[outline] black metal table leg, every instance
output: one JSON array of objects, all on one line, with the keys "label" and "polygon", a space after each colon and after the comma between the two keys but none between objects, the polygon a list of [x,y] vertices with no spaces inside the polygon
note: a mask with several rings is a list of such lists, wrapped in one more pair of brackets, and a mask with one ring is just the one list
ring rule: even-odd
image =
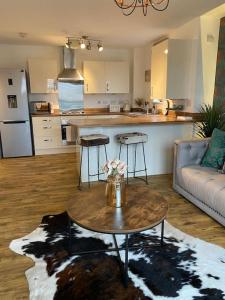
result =
[{"label": "black metal table leg", "polygon": [[164,232],[164,219],[161,224],[161,240],[160,244],[161,242],[161,247],[162,247],[164,243],[163,244]]},{"label": "black metal table leg", "polygon": [[128,249],[129,251],[128,242],[128,234],[126,234],[125,237],[125,259],[124,274],[124,284],[126,288],[128,285]]}]

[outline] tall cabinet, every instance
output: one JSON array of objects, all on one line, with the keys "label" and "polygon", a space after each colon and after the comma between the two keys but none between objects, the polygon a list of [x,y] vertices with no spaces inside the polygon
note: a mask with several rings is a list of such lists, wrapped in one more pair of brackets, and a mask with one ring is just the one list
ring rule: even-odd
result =
[{"label": "tall cabinet", "polygon": [[191,68],[190,64],[191,52],[191,48],[192,44],[187,40],[171,39],[167,39],[157,44],[152,47],[151,66],[151,98],[166,99],[187,99],[189,96],[189,85]]},{"label": "tall cabinet", "polygon": [[108,62],[100,61],[85,61],[83,67],[84,81],[85,79],[84,93],[87,94],[104,93],[102,94],[113,93],[129,93],[129,66],[128,62],[120,61],[106,61]]}]

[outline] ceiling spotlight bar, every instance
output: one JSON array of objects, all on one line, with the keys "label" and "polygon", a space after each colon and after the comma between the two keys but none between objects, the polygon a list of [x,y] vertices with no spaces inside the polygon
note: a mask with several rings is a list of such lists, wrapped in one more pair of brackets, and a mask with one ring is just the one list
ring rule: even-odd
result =
[{"label": "ceiling spotlight bar", "polygon": [[101,40],[98,40],[90,38],[87,36],[82,36],[80,37],[70,37],[66,38],[68,39],[65,45],[68,48],[73,48],[73,42],[75,42],[77,44],[75,48],[77,48],[77,46],[83,49],[91,50],[93,45],[95,45],[99,51],[99,52],[103,51],[103,45]]},{"label": "ceiling spotlight bar", "polygon": [[171,0],[114,0],[114,1],[118,7],[122,10],[122,13],[126,16],[128,16],[132,14],[136,8],[142,8],[143,14],[145,17],[147,14],[148,5],[149,6],[151,6],[154,10],[159,11],[163,11],[167,9],[169,5],[169,1]]}]

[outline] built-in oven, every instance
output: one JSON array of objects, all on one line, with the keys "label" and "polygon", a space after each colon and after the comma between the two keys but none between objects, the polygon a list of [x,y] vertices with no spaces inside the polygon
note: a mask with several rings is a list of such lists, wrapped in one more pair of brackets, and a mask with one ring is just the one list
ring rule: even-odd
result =
[{"label": "built-in oven", "polygon": [[61,133],[62,141],[63,145],[76,145],[76,133],[74,127],[70,126],[68,123],[68,122],[67,118],[62,118],[61,121]]}]

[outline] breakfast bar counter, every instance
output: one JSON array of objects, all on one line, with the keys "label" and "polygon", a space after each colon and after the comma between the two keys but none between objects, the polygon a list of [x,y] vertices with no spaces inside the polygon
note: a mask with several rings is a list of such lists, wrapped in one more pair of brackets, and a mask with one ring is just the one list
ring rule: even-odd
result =
[{"label": "breakfast bar counter", "polygon": [[[71,126],[76,129],[76,133],[79,141],[79,136],[93,134],[103,134],[109,136],[111,142],[107,145],[108,159],[113,159],[118,158],[120,145],[117,143],[116,135],[125,133],[140,132],[148,135],[148,140],[145,144],[146,163],[148,171],[148,175],[155,175],[172,173],[173,165],[173,153],[174,141],[178,139],[189,139],[193,137],[194,129],[194,124],[192,120],[179,120],[174,117],[158,115],[139,115],[117,115],[105,117],[98,116],[92,119],[87,118],[76,120],[71,119],[68,123]],[[96,173],[97,163],[97,150],[95,146],[90,149],[91,160],[90,163],[90,169],[92,173]],[[137,169],[143,169],[142,149],[138,146],[137,153]],[[88,175],[87,172],[87,162],[84,158],[82,168],[82,181],[87,182]],[[129,151],[129,170],[132,171],[134,164],[134,152],[131,148]],[[125,147],[122,147],[121,160],[126,161],[126,152]],[[102,154],[100,154],[100,165],[103,165],[105,161],[104,150],[102,149]],[[144,176],[144,172],[139,174],[140,176]],[[93,182],[96,178],[92,177]],[[83,155],[86,155],[85,150]]]}]

